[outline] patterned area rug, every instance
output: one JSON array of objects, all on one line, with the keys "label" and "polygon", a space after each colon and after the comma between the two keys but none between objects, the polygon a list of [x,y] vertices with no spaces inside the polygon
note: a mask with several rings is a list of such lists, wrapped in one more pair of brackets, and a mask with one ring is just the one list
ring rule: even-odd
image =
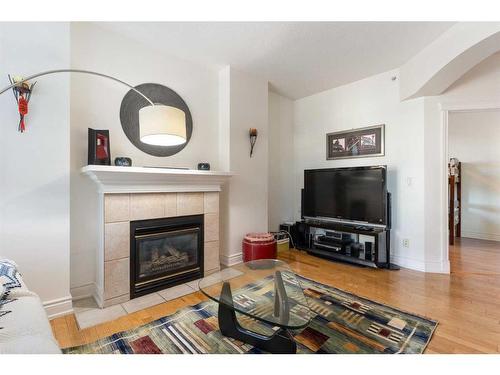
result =
[{"label": "patterned area rug", "polygon": [[[314,313],[311,323],[304,329],[293,333],[298,345],[297,353],[385,353],[389,354],[402,353],[422,353],[429,342],[438,322],[402,311],[305,278],[297,275],[308,299],[309,306]],[[217,313],[217,303],[209,301],[182,309],[173,314],[132,330],[121,332],[87,345],[64,349],[64,353],[74,354],[83,353],[125,354],[198,353],[262,353],[259,349],[230,338],[222,336],[218,328]],[[241,295],[247,301],[264,297],[274,298],[269,278],[257,284],[249,284],[232,294],[236,302]],[[244,327],[260,333],[271,335],[275,328],[245,316],[238,315],[239,322]]]}]

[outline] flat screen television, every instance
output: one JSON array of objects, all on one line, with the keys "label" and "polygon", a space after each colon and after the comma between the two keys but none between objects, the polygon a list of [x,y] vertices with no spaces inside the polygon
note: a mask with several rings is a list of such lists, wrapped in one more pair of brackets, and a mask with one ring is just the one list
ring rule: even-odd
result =
[{"label": "flat screen television", "polygon": [[304,170],[303,217],[336,219],[382,225],[387,225],[387,199],[386,166],[371,166],[369,167],[360,167]]}]

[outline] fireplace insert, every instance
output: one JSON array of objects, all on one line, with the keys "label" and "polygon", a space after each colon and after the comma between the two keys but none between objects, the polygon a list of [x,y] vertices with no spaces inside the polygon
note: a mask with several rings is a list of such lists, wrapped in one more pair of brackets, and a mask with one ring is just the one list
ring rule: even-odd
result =
[{"label": "fireplace insert", "polygon": [[130,232],[131,236],[130,247],[130,295],[131,299],[153,292],[203,277],[204,273],[203,264],[203,250],[204,245],[203,234],[203,215],[186,216],[136,221],[130,221]]}]

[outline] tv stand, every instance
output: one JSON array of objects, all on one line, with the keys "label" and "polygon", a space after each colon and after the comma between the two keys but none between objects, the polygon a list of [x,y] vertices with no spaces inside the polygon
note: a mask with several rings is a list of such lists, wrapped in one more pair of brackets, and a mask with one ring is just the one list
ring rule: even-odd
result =
[{"label": "tv stand", "polygon": [[302,226],[303,230],[303,236],[302,241],[295,241],[298,245],[297,247],[313,255],[329,259],[342,261],[375,268],[399,269],[398,266],[390,263],[390,229],[383,227],[375,227],[367,226],[357,223],[332,222],[316,219],[308,219],[296,224]]}]

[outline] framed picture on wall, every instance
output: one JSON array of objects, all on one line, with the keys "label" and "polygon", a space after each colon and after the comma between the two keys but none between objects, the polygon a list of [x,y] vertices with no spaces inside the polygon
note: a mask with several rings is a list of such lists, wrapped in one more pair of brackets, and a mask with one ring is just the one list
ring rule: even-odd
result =
[{"label": "framed picture on wall", "polygon": [[382,156],[385,154],[385,124],[344,131],[335,132],[326,134],[326,142],[327,160],[330,160],[346,158],[369,157]]}]

